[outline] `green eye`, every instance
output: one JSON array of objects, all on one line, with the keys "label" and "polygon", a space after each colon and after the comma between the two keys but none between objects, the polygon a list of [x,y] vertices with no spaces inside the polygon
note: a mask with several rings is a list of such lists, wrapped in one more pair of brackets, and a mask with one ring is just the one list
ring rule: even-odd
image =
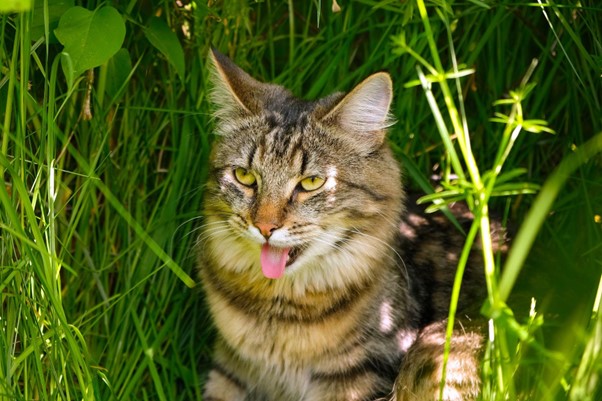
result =
[{"label": "green eye", "polygon": [[319,189],[323,185],[325,181],[323,178],[316,176],[312,176],[304,179],[300,181],[300,185],[303,190],[306,191],[313,191]]},{"label": "green eye", "polygon": [[253,173],[243,168],[239,167],[234,170],[235,176],[238,182],[244,185],[249,187],[254,185],[256,182],[256,178]]}]

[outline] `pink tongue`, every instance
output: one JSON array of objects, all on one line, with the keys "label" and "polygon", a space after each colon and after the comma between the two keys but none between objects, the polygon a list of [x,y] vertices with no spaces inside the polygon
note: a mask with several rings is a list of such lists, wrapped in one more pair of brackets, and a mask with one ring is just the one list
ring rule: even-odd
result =
[{"label": "pink tongue", "polygon": [[280,278],[284,274],[286,263],[288,256],[289,248],[278,248],[270,246],[267,242],[262,246],[260,259],[263,273],[266,278],[275,279]]}]

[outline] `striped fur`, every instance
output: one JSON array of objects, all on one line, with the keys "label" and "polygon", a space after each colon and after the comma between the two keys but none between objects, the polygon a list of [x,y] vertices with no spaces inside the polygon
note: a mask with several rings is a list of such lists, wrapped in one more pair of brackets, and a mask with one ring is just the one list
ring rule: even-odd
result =
[{"label": "striped fur", "polygon": [[[384,139],[390,120],[388,112],[392,94],[390,77],[383,73],[373,75],[345,96],[338,94],[313,102],[298,100],[280,86],[259,83],[218,52],[212,52],[218,138],[213,154],[213,170],[207,186],[204,209],[205,221],[199,241],[201,278],[218,337],[214,353],[214,365],[204,389],[205,400],[238,401],[432,400],[438,398],[445,320],[457,258],[456,250],[462,247],[462,237],[442,219],[405,210],[400,171]],[[482,342],[478,328],[469,330],[459,325],[450,356],[445,395],[448,400],[473,399],[478,395],[478,351]],[[277,279],[267,279],[262,272],[261,252],[266,243],[279,254],[289,249],[285,273]],[[467,273],[466,298],[479,299],[481,289],[477,252]],[[324,182],[318,189],[305,190],[301,183],[307,177],[318,177]],[[237,169],[253,175],[252,185],[244,185],[237,176]]]}]

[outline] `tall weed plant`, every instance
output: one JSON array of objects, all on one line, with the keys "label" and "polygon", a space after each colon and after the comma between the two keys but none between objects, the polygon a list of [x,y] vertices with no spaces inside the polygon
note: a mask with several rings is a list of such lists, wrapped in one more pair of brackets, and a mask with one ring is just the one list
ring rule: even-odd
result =
[{"label": "tall weed plant", "polygon": [[[468,202],[476,221],[466,235],[466,250],[476,240],[483,245],[488,294],[481,311],[489,320],[487,349],[483,364],[483,400],[602,400],[602,319],[600,309],[602,298],[602,6],[595,0],[537,1],[474,0],[460,1],[215,1],[149,1],[11,0],[0,3],[0,317],[0,400],[201,400],[202,385],[209,361],[212,330],[197,284],[194,250],[212,136],[211,108],[207,101],[207,52],[212,44],[256,77],[284,85],[301,97],[316,98],[338,90],[347,90],[372,72],[390,71],[395,83],[394,113],[399,122],[390,131],[390,141],[405,171],[405,187],[424,194],[420,201],[434,211],[456,201]],[[504,220],[515,239],[506,258],[493,254],[488,234],[490,219]],[[449,320],[462,293],[461,282],[465,257],[460,260]]]}]

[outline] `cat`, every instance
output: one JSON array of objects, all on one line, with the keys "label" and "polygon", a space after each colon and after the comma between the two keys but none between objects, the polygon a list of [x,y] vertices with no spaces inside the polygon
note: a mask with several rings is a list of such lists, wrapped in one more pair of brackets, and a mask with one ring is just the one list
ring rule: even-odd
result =
[{"label": "cat", "polygon": [[[463,235],[442,216],[424,214],[409,202],[401,184],[401,170],[386,141],[386,131],[393,122],[389,111],[392,100],[392,82],[388,73],[380,72],[368,77],[347,94],[336,93],[316,101],[299,100],[281,86],[257,81],[216,50],[210,50],[217,139],[211,157],[212,168],[206,189],[203,211],[205,220],[199,240],[199,271],[208,306],[217,331],[213,365],[204,387],[204,401],[268,401],[439,400],[449,300]],[[443,400],[470,400],[479,397],[481,349],[484,341],[482,324],[459,315],[452,340],[443,392]],[[484,299],[482,265],[477,248],[472,252],[462,288],[461,308],[467,311]],[[462,225],[470,224],[470,213],[460,205],[452,210]]]}]

